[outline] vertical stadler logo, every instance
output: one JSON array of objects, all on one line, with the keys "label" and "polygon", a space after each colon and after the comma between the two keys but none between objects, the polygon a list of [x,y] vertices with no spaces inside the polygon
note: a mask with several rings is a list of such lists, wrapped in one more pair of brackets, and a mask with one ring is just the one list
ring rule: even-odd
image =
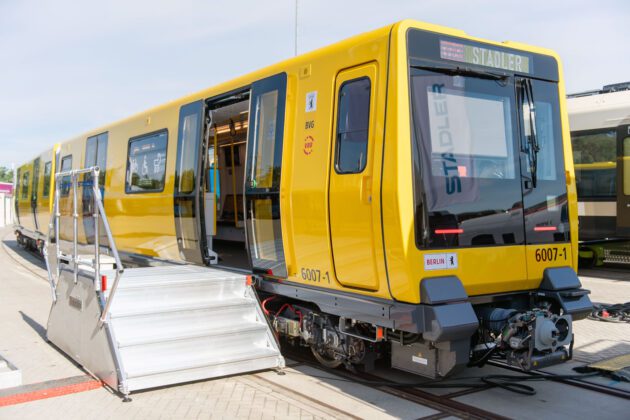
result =
[{"label": "vertical stadler logo", "polygon": [[440,254],[424,254],[424,270],[449,269],[453,269],[458,268],[458,259],[456,253],[444,253]]}]

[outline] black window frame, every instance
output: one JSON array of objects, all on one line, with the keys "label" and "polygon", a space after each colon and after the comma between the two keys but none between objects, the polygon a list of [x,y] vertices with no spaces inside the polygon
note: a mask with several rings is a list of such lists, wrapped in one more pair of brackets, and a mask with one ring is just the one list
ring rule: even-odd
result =
[{"label": "black window frame", "polygon": [[[130,195],[137,194],[160,193],[164,191],[166,183],[166,178],[168,154],[169,138],[169,132],[167,128],[163,128],[158,130],[132,137],[128,141],[125,176],[125,193]],[[136,191],[130,191],[130,186],[128,182],[129,166],[130,161],[129,156],[130,151],[132,143],[139,140],[142,140],[149,137],[157,136],[162,133],[166,133],[165,162],[165,167],[163,176],[162,187],[161,189],[156,189]]]},{"label": "black window frame", "polygon": [[[44,163],[43,180],[44,183],[42,193],[42,198],[49,198],[50,196],[50,181],[52,174],[52,160]],[[46,170],[47,166],[49,168],[48,175],[46,174]]]},{"label": "black window frame", "polygon": [[[367,158],[369,151],[370,120],[371,116],[372,94],[372,81],[368,75],[344,81],[340,86],[337,95],[335,138],[335,157],[334,164],[335,172],[340,175],[353,174],[359,174],[363,172],[367,165]],[[340,162],[340,152],[341,146],[340,135],[349,132],[340,133],[341,101],[342,92],[347,85],[358,82],[366,79],[369,82],[367,112],[366,120],[367,124],[365,139],[365,158],[360,169],[352,171],[346,171],[340,170],[339,164]]]}]

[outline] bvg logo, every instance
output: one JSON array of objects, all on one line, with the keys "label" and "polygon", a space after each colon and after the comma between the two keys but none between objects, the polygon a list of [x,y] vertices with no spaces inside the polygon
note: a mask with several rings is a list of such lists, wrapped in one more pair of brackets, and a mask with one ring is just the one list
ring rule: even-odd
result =
[{"label": "bvg logo", "polygon": [[305,138],[303,152],[304,150],[304,154],[308,156],[312,153],[314,145],[314,138],[310,135]]}]

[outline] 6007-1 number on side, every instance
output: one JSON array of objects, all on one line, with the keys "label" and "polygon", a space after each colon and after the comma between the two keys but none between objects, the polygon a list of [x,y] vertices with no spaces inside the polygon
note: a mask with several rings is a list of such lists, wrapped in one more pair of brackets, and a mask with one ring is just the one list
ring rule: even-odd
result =
[{"label": "6007-1 number on side", "polygon": [[566,248],[562,248],[560,251],[558,248],[538,248],[535,252],[535,258],[537,262],[541,262],[556,261],[561,258],[567,261],[567,255]]},{"label": "6007-1 number on side", "polygon": [[321,282],[322,280],[326,281],[330,283],[329,273],[327,271],[322,275],[321,270],[317,269],[301,268],[301,276],[303,280],[311,281],[316,282]]}]

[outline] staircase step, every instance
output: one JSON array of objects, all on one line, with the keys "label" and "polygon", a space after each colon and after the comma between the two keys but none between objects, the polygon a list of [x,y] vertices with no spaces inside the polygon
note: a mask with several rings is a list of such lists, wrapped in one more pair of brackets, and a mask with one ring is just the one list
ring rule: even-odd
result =
[{"label": "staircase step", "polygon": [[127,368],[126,370],[128,379],[159,374],[169,372],[192,369],[220,364],[233,363],[250,359],[255,359],[272,356],[277,356],[278,352],[271,348],[255,348],[248,351],[237,353],[219,355],[215,357],[196,360],[180,360],[170,363],[160,363],[159,365],[143,366],[138,369]]},{"label": "staircase step", "polygon": [[284,362],[278,351],[270,349],[259,349],[254,352],[235,354],[228,358],[218,358],[197,363],[193,362],[171,365],[169,369],[158,369],[141,374],[137,372],[127,371],[127,386],[130,391],[152,388],[160,386],[206,379],[211,378],[275,368],[284,367]]},{"label": "staircase step", "polygon": [[[201,293],[210,293],[212,296],[230,294],[243,295],[245,290],[245,282],[237,281],[227,281],[223,282],[201,279],[187,279],[184,281],[179,281],[174,277],[157,284],[138,284],[128,288],[124,283],[120,283],[120,285],[116,292],[116,296],[134,296],[150,293],[154,295],[162,295],[166,293],[173,295],[179,293],[184,294],[189,292],[196,288]],[[105,292],[108,297],[111,289]]]},{"label": "staircase step", "polygon": [[260,329],[253,331],[247,331],[236,334],[219,335],[215,334],[175,341],[168,341],[118,348],[129,377],[147,375],[179,369],[189,366],[200,366],[217,363],[217,361],[228,360],[241,353],[255,354],[261,350],[269,349],[271,338],[266,329]]},{"label": "staircase step", "polygon": [[266,324],[252,322],[245,324],[235,325],[218,329],[183,328],[176,332],[167,330],[158,330],[154,335],[148,334],[137,335],[133,338],[128,338],[121,340],[119,336],[116,337],[118,342],[118,347],[121,348],[162,343],[174,341],[180,341],[208,337],[226,336],[232,334],[238,334],[259,333],[266,332],[267,328]]},{"label": "staircase step", "polygon": [[[246,281],[244,275],[225,278],[218,278],[211,276],[207,276],[200,273],[182,273],[172,274],[167,277],[157,278],[153,276],[139,277],[127,277],[124,272],[119,283],[118,290],[137,289],[139,288],[144,289],[152,287],[173,286],[182,286],[194,284],[228,284],[232,283],[244,288]],[[107,276],[109,278],[115,278]]]},{"label": "staircase step", "polygon": [[[174,284],[179,282],[183,283],[194,282],[228,282],[235,281],[244,285],[246,278],[243,274],[211,268],[186,265],[180,266],[170,266],[164,266],[126,269],[122,275],[119,284],[119,289],[132,288],[142,288],[152,286],[156,286]],[[113,281],[116,273],[114,271],[106,270],[101,272]]]},{"label": "staircase step", "polygon": [[125,343],[145,337],[177,335],[185,331],[192,333],[206,331],[212,331],[221,329],[228,325],[232,327],[243,326],[265,322],[258,314],[255,306],[215,306],[171,312],[164,312],[112,318],[110,323],[114,329],[117,342]]},{"label": "staircase step", "polygon": [[124,307],[117,306],[113,304],[109,314],[112,319],[118,318],[142,316],[155,315],[164,313],[188,311],[203,310],[218,310],[230,308],[247,308],[255,307],[257,301],[243,297],[241,298],[224,299],[220,301],[210,302],[201,301],[186,303],[178,302],[177,306],[168,301],[161,305],[150,305],[146,303],[142,306],[139,305]]}]

